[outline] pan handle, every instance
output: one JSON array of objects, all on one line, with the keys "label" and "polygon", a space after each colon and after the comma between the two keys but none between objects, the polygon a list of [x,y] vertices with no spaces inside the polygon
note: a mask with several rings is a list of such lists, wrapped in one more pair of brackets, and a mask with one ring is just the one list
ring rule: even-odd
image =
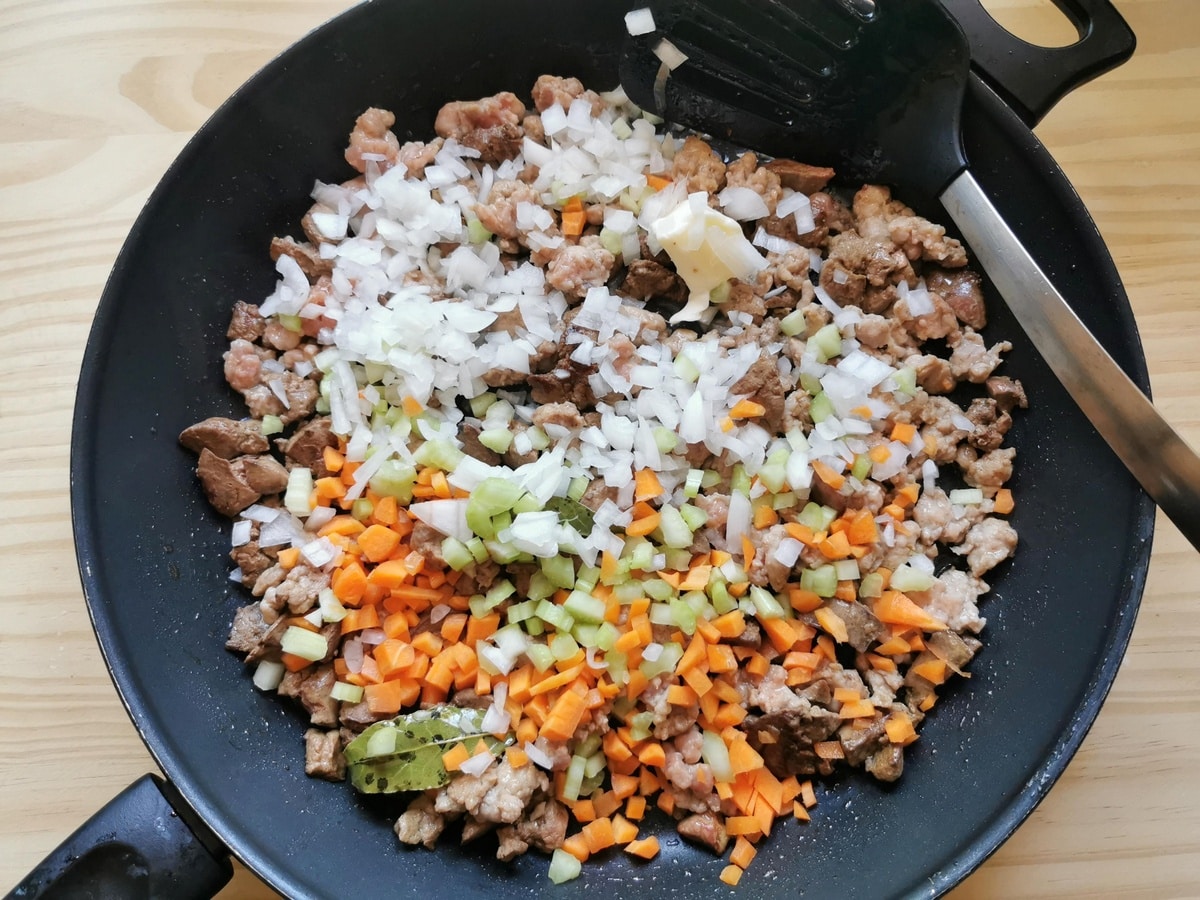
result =
[{"label": "pan handle", "polygon": [[82,900],[86,898],[171,898],[175,900],[209,900],[232,878],[232,865],[227,851],[214,836],[189,810],[186,803],[168,783],[153,775],[145,775],[126,788],[54,850],[6,896],[5,900]]},{"label": "pan handle", "polygon": [[991,86],[1028,126],[1034,127],[1060,99],[1074,89],[1125,62],[1135,50],[1136,36],[1110,0],[1052,0],[1078,30],[1079,41],[1063,47],[1051,48],[1031,44],[1013,35],[992,18],[979,0],[940,0],[945,8],[952,13],[968,37],[973,65]]}]

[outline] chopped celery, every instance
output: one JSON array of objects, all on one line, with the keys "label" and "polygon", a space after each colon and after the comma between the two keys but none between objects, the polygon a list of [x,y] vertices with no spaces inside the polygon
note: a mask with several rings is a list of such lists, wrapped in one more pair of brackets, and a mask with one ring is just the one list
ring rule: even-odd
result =
[{"label": "chopped celery", "polygon": [[492,392],[486,392],[470,399],[469,404],[472,414],[477,418],[483,418],[489,408],[498,398],[496,394]]},{"label": "chopped celery", "polygon": [[645,596],[641,581],[627,580],[614,586],[613,595],[616,600],[621,604],[630,604],[644,596]]},{"label": "chopped celery", "polygon": [[279,314],[276,317],[279,323],[286,329],[295,333],[300,333],[303,329],[303,321],[299,315]]},{"label": "chopped celery", "polygon": [[652,625],[670,626],[676,624],[672,612],[671,607],[669,602],[656,602],[650,604],[647,614]]},{"label": "chopped celery", "polygon": [[282,421],[279,416],[271,415],[264,415],[261,421],[261,432],[265,436],[281,433],[284,428]]},{"label": "chopped celery", "polygon": [[575,587],[589,594],[596,586],[600,577],[600,569],[597,567],[584,565],[580,567],[576,577]]},{"label": "chopped celery", "polygon": [[786,484],[786,468],[785,464],[767,463],[761,467],[758,473],[758,478],[766,489],[773,494],[781,492]]},{"label": "chopped celery", "polygon": [[718,733],[705,729],[702,738],[701,758],[712,770],[713,777],[719,781],[728,782],[733,780],[735,776],[726,743]]},{"label": "chopped celery", "polygon": [[553,587],[557,588],[570,589],[574,587],[576,579],[574,565],[571,558],[559,555],[552,557],[547,557],[540,560],[541,572]]},{"label": "chopped celery", "polygon": [[547,577],[543,571],[539,570],[532,574],[527,596],[531,601],[537,601],[552,596],[558,587]]},{"label": "chopped celery", "polygon": [[330,697],[335,700],[341,701],[353,704],[361,701],[364,693],[364,689],[360,686],[338,681],[334,685],[330,691]]},{"label": "chopped celery", "polygon": [[833,597],[837,588],[837,573],[833,565],[823,565],[813,569],[801,569],[801,589],[812,591],[822,597]]},{"label": "chopped celery", "polygon": [[539,426],[528,427],[525,433],[533,449],[539,451],[545,450],[550,444],[550,439],[543,429]]},{"label": "chopped celery", "polygon": [[619,629],[610,622],[607,621],[600,624],[597,629],[595,641],[595,646],[606,652],[612,650],[621,633]]},{"label": "chopped celery", "polygon": [[532,494],[528,493],[523,493],[513,505],[511,511],[515,514],[519,514],[525,512],[534,512],[542,510],[542,505],[538,499]]},{"label": "chopped celery", "polygon": [[680,643],[671,642],[664,645],[660,656],[655,661],[643,660],[639,668],[647,678],[653,678],[665,673],[674,671],[675,667],[683,655],[684,649]]},{"label": "chopped celery", "polygon": [[572,631],[572,636],[575,638],[579,645],[585,648],[596,648],[596,636],[598,629],[596,625],[591,624],[577,623]]},{"label": "chopped celery", "polygon": [[452,472],[464,456],[463,452],[447,440],[441,438],[423,442],[414,454],[414,459],[419,465],[435,467],[447,472]]},{"label": "chopped celery", "polygon": [[696,613],[686,601],[681,598],[671,599],[669,604],[671,623],[675,625],[685,634],[690,635],[695,633],[696,625]]},{"label": "chopped celery", "polygon": [[793,508],[797,502],[797,495],[792,491],[776,493],[772,499],[771,504],[773,509],[777,510]]},{"label": "chopped celery", "polygon": [[593,732],[585,738],[577,743],[573,750],[573,754],[589,758],[596,754],[602,747],[602,738],[600,734]]},{"label": "chopped celery", "polygon": [[514,437],[512,432],[506,427],[484,429],[478,436],[478,440],[482,445],[496,453],[501,454],[505,453],[511,445]]},{"label": "chopped celery", "polygon": [[362,521],[371,517],[374,511],[374,503],[370,500],[364,497],[360,497],[353,502],[351,509],[352,516],[357,520]]},{"label": "chopped celery", "polygon": [[719,472],[712,470],[705,470],[701,482],[701,488],[710,489],[721,483],[722,477]]},{"label": "chopped celery", "polygon": [[842,338],[839,327],[831,323],[824,326],[815,333],[808,343],[816,352],[818,361],[824,362],[841,354],[842,346]]},{"label": "chopped celery", "polygon": [[591,480],[586,476],[578,476],[570,481],[567,494],[568,498],[574,501],[579,501],[585,493]]},{"label": "chopped celery", "polygon": [[674,369],[676,376],[689,384],[697,380],[700,374],[700,369],[690,358],[686,353],[682,352],[676,356],[674,363]]},{"label": "chopped celery", "polygon": [[916,373],[914,369],[905,365],[898,370],[891,376],[895,383],[897,392],[911,396],[915,394],[916,390]]},{"label": "chopped celery", "polygon": [[507,599],[516,592],[515,586],[507,579],[501,579],[493,584],[486,594],[486,600],[493,607]]},{"label": "chopped celery", "polygon": [[292,624],[284,631],[281,641],[281,649],[286,653],[311,661],[321,660],[329,650],[327,639],[319,633],[308,630]]},{"label": "chopped celery", "polygon": [[693,533],[705,525],[709,515],[703,510],[698,507],[689,504],[685,504],[679,507],[679,512],[683,519],[686,525]]},{"label": "chopped celery", "polygon": [[313,479],[311,470],[300,465],[290,470],[284,500],[284,507],[295,516],[306,517],[311,511],[310,496],[313,490]]},{"label": "chopped celery", "polygon": [[455,571],[460,571],[468,565],[474,564],[475,560],[470,551],[464,543],[451,536],[447,536],[442,542],[441,555],[448,565]]},{"label": "chopped celery", "polygon": [[662,533],[664,546],[675,549],[683,549],[691,546],[693,539],[693,534],[679,509],[667,503],[660,510],[660,522],[659,529]]},{"label": "chopped celery", "polygon": [[820,505],[814,502],[808,502],[797,517],[797,521],[816,532],[827,531],[837,515],[836,511],[830,507]]},{"label": "chopped celery", "polygon": [[754,584],[750,589],[750,598],[754,605],[757,617],[761,619],[776,619],[785,617],[785,609],[775,597],[767,590]]},{"label": "chopped celery", "polygon": [[810,406],[810,415],[814,423],[818,424],[833,416],[834,410],[832,402],[828,396],[821,390],[813,396]]},{"label": "chopped celery", "polygon": [[582,864],[578,858],[563,850],[556,848],[553,852],[547,875],[553,884],[561,884],[579,877],[582,870]]},{"label": "chopped celery", "polygon": [[800,376],[800,383],[802,388],[813,397],[822,392],[823,388],[819,379],[816,375],[809,373],[802,373]]},{"label": "chopped celery", "polygon": [[544,672],[554,665],[556,660],[549,646],[542,643],[531,643],[527,648],[525,652],[527,656],[539,672]]},{"label": "chopped celery", "polygon": [[602,228],[599,236],[602,246],[610,252],[615,257],[621,256],[622,250],[622,237],[620,233],[609,228]]},{"label": "chopped celery", "polygon": [[883,578],[881,574],[877,572],[872,572],[862,577],[859,587],[858,594],[860,598],[876,598],[881,596],[883,587]]},{"label": "chopped celery", "polygon": [[660,426],[653,429],[653,435],[656,446],[660,453],[671,453],[678,445],[679,439],[677,434],[673,430]]},{"label": "chopped celery", "polygon": [[751,480],[743,464],[739,462],[735,464],[731,477],[731,490],[742,494],[749,495],[751,487]]},{"label": "chopped celery", "polygon": [[417,472],[414,466],[395,459],[389,459],[384,462],[376,474],[370,479],[369,484],[371,490],[380,495],[393,497],[405,504],[412,500],[412,489],[417,479]]},{"label": "chopped celery", "polygon": [[917,569],[907,564],[903,564],[895,569],[890,580],[890,586],[900,592],[917,591],[924,591],[930,589],[936,580],[932,574]]},{"label": "chopped celery", "polygon": [[656,601],[665,601],[676,595],[676,590],[668,583],[657,577],[645,579],[642,585],[645,595]]},{"label": "chopped celery", "polygon": [[695,498],[699,493],[704,474],[703,470],[697,469],[690,469],[686,478],[684,488],[684,494],[690,498]]},{"label": "chopped celery", "polygon": [[640,741],[648,739],[652,733],[653,721],[653,712],[645,711],[633,715],[630,720],[630,728],[631,736],[636,741]]},{"label": "chopped celery", "polygon": [[494,540],[489,540],[484,542],[492,559],[499,564],[504,565],[520,561],[522,556],[521,552],[511,544]]},{"label": "chopped celery", "polygon": [[789,337],[793,337],[806,331],[807,327],[807,321],[802,310],[796,309],[780,320],[780,331],[785,335]]},{"label": "chopped celery", "polygon": [[536,613],[539,618],[559,631],[569,632],[574,625],[574,621],[570,614],[561,607],[547,599],[543,599],[538,602]]},{"label": "chopped celery", "polygon": [[839,581],[847,581],[858,580],[860,577],[860,571],[857,559],[851,558],[849,559],[839,560],[834,563],[835,570]]},{"label": "chopped celery", "polygon": [[867,478],[873,466],[873,462],[869,456],[865,453],[861,453],[856,455],[851,468],[851,476],[860,481],[865,481]]},{"label": "chopped celery", "polygon": [[511,604],[506,611],[506,616],[508,624],[518,624],[534,617],[536,608],[536,601],[530,600],[526,600],[517,603]]},{"label": "chopped celery", "polygon": [[559,661],[567,660],[576,655],[580,649],[579,645],[569,632],[561,631],[550,638],[549,646],[556,660]]},{"label": "chopped celery", "polygon": [[585,779],[593,779],[606,769],[606,759],[603,753],[597,752],[590,755],[584,769]]},{"label": "chopped celery", "polygon": [[627,550],[632,542],[633,547],[628,556],[631,571],[648,569],[653,565],[654,549],[652,544],[643,538],[638,538],[633,541],[627,541]]},{"label": "chopped celery", "polygon": [[564,601],[562,608],[571,615],[576,622],[595,624],[604,620],[606,611],[606,605],[604,601],[580,590],[573,590]]},{"label": "chopped celery", "polygon": [[465,545],[472,554],[477,563],[483,563],[489,558],[489,554],[483,540],[477,537],[474,537],[467,541]]},{"label": "chopped celery", "polygon": [[563,799],[570,801],[578,800],[584,776],[584,770],[587,763],[587,758],[577,754],[572,756],[566,772],[562,793]]},{"label": "chopped celery", "polygon": [[472,216],[467,218],[467,232],[469,242],[473,244],[481,244],[490,241],[493,235],[482,223],[479,219]]},{"label": "chopped celery", "polygon": [[724,581],[711,582],[709,589],[713,607],[718,615],[722,615],[735,609],[737,605],[736,602],[729,593]]}]

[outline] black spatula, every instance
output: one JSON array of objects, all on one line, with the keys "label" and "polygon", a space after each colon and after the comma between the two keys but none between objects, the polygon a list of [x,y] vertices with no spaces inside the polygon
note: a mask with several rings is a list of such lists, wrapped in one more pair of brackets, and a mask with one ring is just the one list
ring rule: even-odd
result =
[{"label": "black spatula", "polygon": [[650,0],[655,30],[629,39],[621,61],[622,84],[633,101],[673,122],[768,153],[835,167],[844,180],[904,184],[911,203],[939,199],[1029,337],[1079,406],[1142,486],[1196,548],[1200,550],[1200,459],[1161,416],[1077,317],[996,210],[969,171],[961,140],[960,116],[970,64],[967,38],[938,0]]}]

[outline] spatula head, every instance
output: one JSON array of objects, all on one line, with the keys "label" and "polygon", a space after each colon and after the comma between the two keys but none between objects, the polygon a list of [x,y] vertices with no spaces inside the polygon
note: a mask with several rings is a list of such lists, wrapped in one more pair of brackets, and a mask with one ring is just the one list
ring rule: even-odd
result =
[{"label": "spatula head", "polygon": [[[963,31],[937,0],[650,0],[656,31],[628,39],[621,61],[622,84],[633,101],[671,121],[767,153],[834,167],[847,180],[899,183],[932,199],[966,164],[960,137],[960,110],[968,75],[969,49]],[[664,39],[688,57],[667,75],[656,49]]]}]

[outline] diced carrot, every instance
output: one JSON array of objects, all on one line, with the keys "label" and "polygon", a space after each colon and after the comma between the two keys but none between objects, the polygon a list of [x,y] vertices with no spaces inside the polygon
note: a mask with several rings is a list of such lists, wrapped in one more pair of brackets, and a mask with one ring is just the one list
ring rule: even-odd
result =
[{"label": "diced carrot", "polygon": [[777,523],[779,518],[778,514],[770,504],[763,504],[755,508],[753,519],[754,528],[765,529]]},{"label": "diced carrot", "polygon": [[728,816],[725,823],[727,832],[730,836],[757,835],[761,832],[758,820],[752,816],[748,815],[742,816]]},{"label": "diced carrot", "polygon": [[482,617],[471,616],[467,622],[465,642],[473,648],[478,641],[489,639],[498,630],[500,623],[500,614],[495,612]]},{"label": "diced carrot", "polygon": [[816,756],[822,759],[827,759],[832,760],[845,758],[844,749],[839,741],[828,741],[814,742],[813,749]]},{"label": "diced carrot", "polygon": [[833,532],[817,546],[826,559],[835,560],[843,559],[850,555],[850,543],[845,531]]},{"label": "diced carrot", "polygon": [[748,399],[743,399],[734,404],[729,413],[730,417],[736,419],[761,417],[765,414],[766,408],[761,404]]},{"label": "diced carrot", "polygon": [[839,717],[845,719],[871,717],[875,715],[876,709],[874,705],[867,699],[862,699],[843,704],[839,712]]},{"label": "diced carrot", "polygon": [[412,641],[412,646],[417,650],[431,657],[433,657],[440,653],[444,645],[442,638],[436,632],[428,631],[415,636]]},{"label": "diced carrot", "polygon": [[1003,515],[1010,514],[1014,508],[1014,502],[1011,490],[1007,488],[1002,488],[997,491],[993,501],[995,512]]},{"label": "diced carrot", "polygon": [[566,838],[560,847],[566,852],[574,856],[581,862],[586,862],[590,854],[587,846],[586,839],[581,832]]},{"label": "diced carrot", "polygon": [[405,707],[415,704],[419,698],[421,687],[415,679],[401,678],[373,684],[367,684],[363,690],[369,711],[377,715],[395,715]]},{"label": "diced carrot", "polygon": [[612,824],[613,840],[615,844],[624,846],[637,838],[639,827],[617,812],[612,817]]},{"label": "diced carrot", "polygon": [[790,604],[795,611],[802,613],[813,612],[824,604],[824,600],[817,593],[799,588],[789,587],[787,591]]},{"label": "diced carrot", "polygon": [[331,587],[336,597],[343,603],[357,606],[361,601],[368,582],[365,571],[359,562],[352,561],[336,572],[331,580]]},{"label": "diced carrot", "polygon": [[943,684],[948,675],[948,667],[945,661],[938,659],[931,659],[915,664],[909,668],[909,673],[922,677],[936,685]]},{"label": "diced carrot", "polygon": [[299,561],[300,556],[300,552],[299,548],[289,547],[279,551],[278,556],[278,563],[285,569],[289,569],[294,568]]},{"label": "diced carrot", "polygon": [[919,485],[914,482],[905,485],[896,491],[895,502],[906,508],[913,505],[919,497],[920,489]]},{"label": "diced carrot", "polygon": [[730,862],[734,865],[742,869],[747,868],[753,860],[757,853],[756,848],[747,840],[742,836],[738,836],[733,850],[730,856]]},{"label": "diced carrot", "polygon": [[893,636],[888,640],[880,644],[876,649],[876,653],[888,656],[910,653],[912,649],[909,643],[901,637],[897,636]]},{"label": "diced carrot", "polygon": [[372,518],[376,523],[389,526],[396,524],[398,520],[398,504],[396,498],[389,496],[383,496],[374,505],[372,513]]},{"label": "diced carrot", "polygon": [[656,806],[670,817],[674,812],[676,803],[674,794],[665,791],[658,794],[656,801]]},{"label": "diced carrot", "polygon": [[879,537],[878,526],[869,510],[860,510],[851,523],[846,532],[847,537],[852,544],[868,544],[876,542]]},{"label": "diced carrot", "polygon": [[570,739],[578,728],[586,709],[584,698],[572,691],[564,691],[553,704],[544,724],[540,728],[539,735],[550,741],[565,741]]},{"label": "diced carrot", "polygon": [[729,864],[724,867],[721,872],[719,878],[722,882],[730,886],[736,886],[739,882],[744,870],[735,864]]},{"label": "diced carrot", "polygon": [[875,463],[881,464],[887,461],[891,456],[891,451],[888,445],[884,444],[878,444],[870,449],[868,453],[869,458]]},{"label": "diced carrot", "polygon": [[636,754],[643,765],[648,766],[661,767],[665,765],[666,761],[665,751],[661,743],[657,741],[647,741],[638,749]]},{"label": "diced carrot", "polygon": [[654,470],[646,468],[637,471],[635,475],[635,500],[644,501],[656,498],[663,494],[663,489]]},{"label": "diced carrot", "polygon": [[905,422],[897,422],[893,426],[890,436],[890,439],[899,443],[908,445],[916,435],[916,428],[913,424]]},{"label": "diced carrot", "polygon": [[[390,591],[396,590],[405,584],[410,578],[411,574],[405,566],[402,559],[386,559],[374,566],[367,578],[368,582]],[[370,526],[374,528],[379,528],[390,531],[383,526]]]},{"label": "diced carrot", "polygon": [[894,710],[885,721],[884,726],[890,742],[902,746],[912,743],[918,738],[910,716],[904,710]]},{"label": "diced carrot", "polygon": [[883,623],[906,625],[926,631],[941,631],[947,628],[946,624],[932,616],[899,591],[887,590],[874,602],[874,613]]},{"label": "diced carrot", "polygon": [[644,838],[631,841],[625,845],[625,852],[636,857],[644,859],[651,859],[658,855],[660,848],[657,837],[651,835]]},{"label": "diced carrot", "polygon": [[364,607],[348,609],[346,615],[341,622],[341,634],[345,635],[355,631],[379,627],[380,623],[377,606],[365,606]]},{"label": "diced carrot", "polygon": [[628,536],[644,536],[650,534],[660,526],[661,516],[656,510],[652,512],[634,520],[624,529]]},{"label": "diced carrot", "polygon": [[593,801],[589,798],[585,798],[577,801],[570,806],[572,814],[577,821],[582,824],[590,823],[596,819],[597,815]]},{"label": "diced carrot", "polygon": [[732,649],[728,644],[712,643],[707,647],[708,667],[709,671],[714,673],[733,672],[737,670],[737,661]]},{"label": "diced carrot", "polygon": [[660,191],[672,184],[672,180],[665,176],[654,174],[648,174],[646,177],[647,183],[653,190]]},{"label": "diced carrot", "polygon": [[796,634],[789,619],[760,619],[759,624],[770,640],[775,649],[781,653],[785,653],[796,643]]},{"label": "diced carrot", "polygon": [[829,607],[823,606],[814,611],[813,615],[824,630],[839,643],[845,643],[849,641],[848,629],[845,621]]},{"label": "diced carrot", "polygon": [[468,618],[467,614],[461,613],[450,613],[445,616],[441,623],[440,634],[445,641],[452,643],[459,641],[467,624]]},{"label": "diced carrot", "polygon": [[357,543],[365,558],[372,563],[379,563],[388,559],[400,544],[401,538],[395,531],[383,525],[373,524],[357,536]]},{"label": "diced carrot", "polygon": [[597,853],[615,844],[615,838],[611,819],[606,816],[598,818],[584,826],[582,833],[590,853]]},{"label": "diced carrot", "polygon": [[462,764],[471,758],[471,754],[465,743],[460,741],[454,745],[442,755],[442,761],[444,766],[448,772],[455,772],[459,770]]},{"label": "diced carrot", "polygon": [[712,619],[711,624],[723,638],[733,639],[741,636],[746,628],[745,615],[739,608]]},{"label": "diced carrot", "polygon": [[762,654],[755,651],[747,658],[745,665],[745,669],[748,674],[760,677],[766,675],[769,670],[770,664],[769,660]]},{"label": "diced carrot", "polygon": [[711,691],[713,684],[711,680],[699,664],[683,674],[683,678],[694,692],[696,696],[701,698],[707,695]]},{"label": "diced carrot", "polygon": [[723,728],[740,724],[748,714],[744,706],[737,703],[723,703],[710,723],[716,728]]},{"label": "diced carrot", "polygon": [[812,528],[801,523],[793,522],[785,523],[785,529],[789,535],[802,543],[809,545],[814,544],[815,533]]},{"label": "diced carrot", "polygon": [[666,700],[671,706],[688,707],[696,704],[698,699],[697,693],[688,685],[673,684],[668,687],[666,694]]},{"label": "diced carrot", "polygon": [[373,655],[382,676],[386,679],[395,672],[405,670],[415,662],[415,652],[411,644],[404,641],[389,639],[379,644],[374,650]]},{"label": "diced carrot", "polygon": [[845,476],[837,472],[825,462],[819,459],[815,459],[811,463],[814,473],[824,482],[835,491],[840,489],[845,484]]},{"label": "diced carrot", "polygon": [[629,798],[626,804],[625,815],[632,820],[639,821],[644,817],[646,806],[646,797],[639,795],[634,795]]},{"label": "diced carrot", "polygon": [[811,821],[811,817],[807,810],[801,802],[795,801],[793,804],[793,814],[795,818],[801,821]]},{"label": "diced carrot", "polygon": [[732,742],[728,747],[731,769],[735,774],[753,771],[763,767],[764,763],[763,758],[750,745],[743,737]]}]

